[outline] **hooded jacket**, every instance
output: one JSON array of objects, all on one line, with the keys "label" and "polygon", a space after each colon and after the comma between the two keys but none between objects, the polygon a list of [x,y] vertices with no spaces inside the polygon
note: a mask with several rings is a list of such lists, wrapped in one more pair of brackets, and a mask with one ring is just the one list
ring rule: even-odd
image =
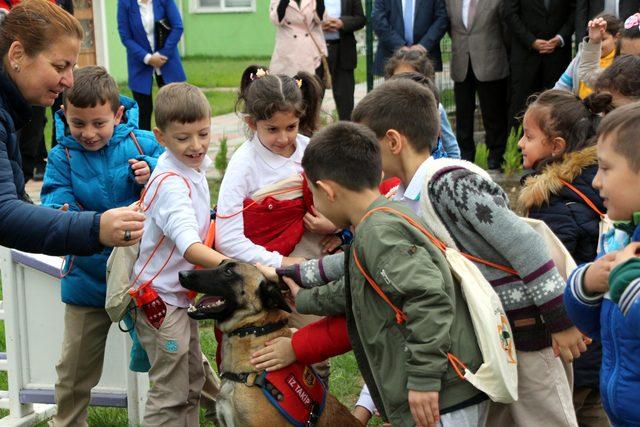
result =
[{"label": "hooded jacket", "polygon": [[[122,120],[114,129],[114,133],[108,144],[96,151],[88,151],[70,135],[62,110],[56,113],[55,122],[58,145],[51,150],[41,192],[42,204],[57,209],[67,203],[70,211],[90,210],[103,212],[109,209],[129,205],[138,200],[143,186],[136,183],[128,159],[145,160],[152,171],[157,162],[157,158],[165,149],[158,144],[151,132],[138,130],[138,108],[134,100],[121,96],[121,103],[125,108]],[[111,252],[111,248],[105,248],[100,253],[90,256],[67,257],[65,268],[66,275],[62,280],[62,299],[63,303],[85,306],[104,307],[106,288],[106,262]],[[131,136],[133,132],[144,154],[140,153]]]},{"label": "hooded jacket", "polygon": [[[541,171],[525,177],[519,200],[521,207],[528,212],[528,216],[544,221],[565,245],[578,265],[591,261],[596,258],[600,217],[575,192],[564,185],[562,180],[570,183],[591,200],[602,212],[606,211],[598,192],[591,185],[597,171],[597,158],[596,147],[592,146],[582,150],[566,154],[562,161],[547,165]],[[584,354],[573,362],[575,384],[576,388],[584,387],[597,388],[599,383],[599,374],[602,357],[601,343],[596,339]]]}]

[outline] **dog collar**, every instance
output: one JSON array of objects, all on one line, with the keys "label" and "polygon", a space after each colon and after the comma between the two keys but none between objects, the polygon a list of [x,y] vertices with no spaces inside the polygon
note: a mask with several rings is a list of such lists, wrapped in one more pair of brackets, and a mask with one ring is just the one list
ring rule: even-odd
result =
[{"label": "dog collar", "polygon": [[248,335],[254,335],[257,337],[265,335],[278,330],[286,326],[288,322],[287,319],[276,323],[272,323],[261,326],[249,326],[236,329],[232,331],[227,334],[228,337],[236,336],[236,335],[242,338]]}]

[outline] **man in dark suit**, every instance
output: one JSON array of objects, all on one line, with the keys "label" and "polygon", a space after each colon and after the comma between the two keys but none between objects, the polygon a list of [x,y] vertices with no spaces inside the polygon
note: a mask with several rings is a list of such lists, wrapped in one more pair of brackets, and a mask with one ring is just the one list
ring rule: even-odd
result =
[{"label": "man in dark suit", "polygon": [[640,12],[640,0],[576,0],[576,26],[575,30],[576,36],[576,42],[579,43],[587,34],[587,22],[603,11],[613,14],[618,17],[623,21],[635,13]]},{"label": "man in dark suit", "polygon": [[479,98],[483,122],[486,133],[485,141],[489,152],[488,165],[490,169],[500,169],[505,148],[508,130],[508,87],[509,63],[502,28],[502,0],[445,0],[451,24],[450,34],[452,42],[451,77],[454,82],[454,91],[456,103],[456,135],[461,150],[462,158],[473,162],[475,158],[474,119],[477,93]]},{"label": "man in dark suit", "polygon": [[570,62],[572,54],[571,41],[575,23],[575,0],[505,0],[504,6],[505,20],[511,34],[511,66],[512,94],[509,113],[512,126],[517,127],[518,123],[517,117],[523,112],[527,98],[534,93],[553,87]]},{"label": "man in dark suit", "polygon": [[449,23],[444,0],[375,0],[372,18],[373,28],[378,38],[378,45],[374,65],[374,74],[383,75],[385,62],[399,48],[420,50],[426,52],[433,61],[436,72],[442,70],[442,64],[440,46],[440,41],[448,29]]},{"label": "man in dark suit", "polygon": [[353,32],[361,29],[365,26],[366,20],[363,10],[361,0],[324,0],[326,15],[323,21],[323,27],[328,53],[328,59],[332,80],[332,89],[339,119],[344,120],[349,120],[354,106],[354,92],[355,84],[354,71],[357,65],[356,39]]}]

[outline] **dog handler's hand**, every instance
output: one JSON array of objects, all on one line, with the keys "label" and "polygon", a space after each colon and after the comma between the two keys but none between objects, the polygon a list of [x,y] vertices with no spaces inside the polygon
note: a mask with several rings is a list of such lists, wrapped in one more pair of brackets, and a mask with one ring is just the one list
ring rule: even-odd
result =
[{"label": "dog handler's hand", "polygon": [[252,355],[251,363],[259,370],[273,371],[285,368],[296,361],[296,356],[292,346],[291,338],[287,337],[279,337],[265,343],[265,348],[257,351]]},{"label": "dog handler's hand", "polygon": [[[145,216],[131,207],[121,207],[108,210],[101,215],[100,222],[99,239],[101,244],[108,247],[121,246],[130,246],[138,242],[142,236]],[[125,240],[125,232],[130,232],[129,240]]]},{"label": "dog handler's hand", "polygon": [[439,393],[430,391],[421,391],[409,390],[408,395],[408,400],[411,412],[417,427],[435,427],[440,420],[439,411]]}]

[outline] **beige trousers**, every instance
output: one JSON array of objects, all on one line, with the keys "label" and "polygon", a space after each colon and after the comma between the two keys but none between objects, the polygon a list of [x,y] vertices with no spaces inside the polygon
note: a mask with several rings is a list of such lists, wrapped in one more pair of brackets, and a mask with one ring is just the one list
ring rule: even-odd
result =
[{"label": "beige trousers", "polygon": [[58,379],[55,385],[55,398],[57,405],[57,413],[49,424],[53,426],[87,426],[87,410],[89,405],[91,389],[97,385],[101,377],[107,336],[112,323],[104,308],[89,307],[67,304],[65,308],[63,343],[61,356],[56,368]]},{"label": "beige trousers", "polygon": [[199,425],[199,405],[201,392],[205,381],[202,356],[199,341],[198,322],[188,317],[186,309],[167,304],[167,314],[159,330],[154,328],[147,320],[143,311],[138,308],[135,327],[140,341],[148,355],[151,366],[149,373],[150,384],[143,422],[143,426],[155,426],[190,427]]},{"label": "beige trousers", "polygon": [[577,421],[572,399],[572,385],[571,366],[565,366],[560,358],[554,356],[552,348],[548,347],[542,350],[529,352],[517,351],[518,367],[518,390],[519,398],[517,402],[508,405],[491,402],[487,426],[496,427],[508,426],[529,427],[578,427]]}]

